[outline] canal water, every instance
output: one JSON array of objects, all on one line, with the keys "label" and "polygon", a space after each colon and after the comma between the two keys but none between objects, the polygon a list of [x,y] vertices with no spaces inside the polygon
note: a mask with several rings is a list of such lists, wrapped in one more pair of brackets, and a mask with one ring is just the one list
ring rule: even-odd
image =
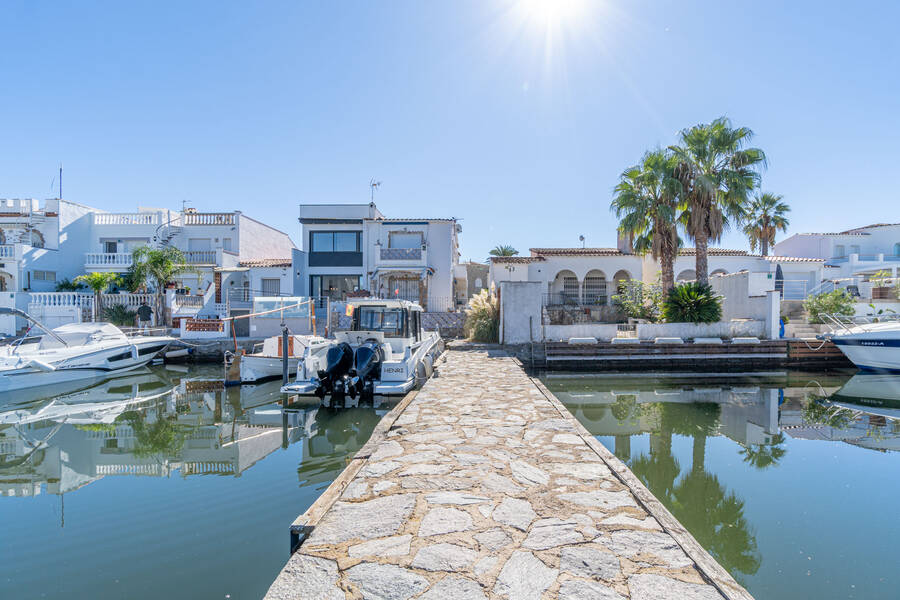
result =
[{"label": "canal water", "polygon": [[550,373],[541,379],[596,438],[623,460],[688,530],[739,581],[759,600],[834,599],[892,600],[900,597],[900,560],[897,553],[900,525],[897,513],[900,482],[900,376],[869,374],[745,374],[733,377],[643,374],[636,376],[570,376]]},{"label": "canal water", "polygon": [[82,389],[57,391],[48,397],[0,396],[0,598],[120,598],[124,599],[193,598],[261,598],[289,557],[289,524],[316,500],[369,437],[375,425],[392,406],[377,399],[365,405],[324,408],[316,402],[282,408],[278,381],[250,387],[223,388],[220,368],[153,367]]}]

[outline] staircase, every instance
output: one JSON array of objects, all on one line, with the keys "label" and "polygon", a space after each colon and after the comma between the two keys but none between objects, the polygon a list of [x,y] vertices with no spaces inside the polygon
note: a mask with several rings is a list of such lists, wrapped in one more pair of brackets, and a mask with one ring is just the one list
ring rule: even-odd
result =
[{"label": "staircase", "polygon": [[181,234],[183,230],[183,228],[179,226],[167,225],[162,230],[159,235],[159,243],[160,247],[165,247],[171,245],[171,240]]}]

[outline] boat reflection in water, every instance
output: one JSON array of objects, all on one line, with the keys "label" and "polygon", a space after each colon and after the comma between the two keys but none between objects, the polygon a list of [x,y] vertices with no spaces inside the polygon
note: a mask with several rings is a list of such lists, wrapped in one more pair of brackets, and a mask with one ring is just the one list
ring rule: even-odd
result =
[{"label": "boat reflection in water", "polygon": [[[543,380],[582,424],[625,463],[716,559],[758,598],[895,598],[896,588],[889,584],[891,553],[884,547],[883,559],[873,557],[873,539],[896,539],[900,526],[895,518],[888,523],[881,515],[893,514],[894,500],[900,487],[900,429],[900,376],[862,373],[849,378],[843,375],[775,373],[727,377],[657,376],[546,376]],[[848,507],[866,505],[866,512],[848,511]],[[827,521],[827,535],[821,531]]]}]

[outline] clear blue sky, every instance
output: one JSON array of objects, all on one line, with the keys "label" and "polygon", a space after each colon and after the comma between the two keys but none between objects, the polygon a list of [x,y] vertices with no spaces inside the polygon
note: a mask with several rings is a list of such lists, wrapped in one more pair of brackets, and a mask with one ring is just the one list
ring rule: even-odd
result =
[{"label": "clear blue sky", "polygon": [[[0,197],[47,197],[58,162],[65,163],[64,197],[109,210],[129,211],[140,205],[180,207],[182,199],[201,210],[240,210],[298,236],[298,203],[367,202],[370,177],[384,181],[375,201],[386,215],[400,217],[461,217],[463,258],[482,259],[493,245],[508,242],[524,252],[531,246],[578,245],[579,233],[595,246],[615,245],[615,223],[607,207],[619,173],[651,147],[673,143],[679,129],[723,115],[752,128],[770,158],[763,189],[783,194],[793,208],[791,231],[837,230],[878,221],[900,221],[900,203],[892,182],[900,164],[900,10],[897,3],[878,2],[585,0],[577,14],[549,15],[506,0],[307,2],[4,2],[0,6],[0,82]],[[722,245],[745,248],[744,237],[732,232]]]}]

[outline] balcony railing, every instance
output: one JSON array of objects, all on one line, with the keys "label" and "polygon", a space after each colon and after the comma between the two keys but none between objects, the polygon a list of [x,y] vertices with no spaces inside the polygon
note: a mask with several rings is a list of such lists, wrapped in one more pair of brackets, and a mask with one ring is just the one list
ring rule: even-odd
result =
[{"label": "balcony railing", "polygon": [[183,253],[188,264],[217,264],[216,250],[200,251],[193,250],[195,251],[185,251]]},{"label": "balcony railing", "polygon": [[423,252],[421,248],[381,248],[380,253],[380,257],[382,261],[406,260],[413,261],[422,260]]},{"label": "balcony railing", "polygon": [[184,225],[190,226],[203,225],[235,225],[235,217],[234,213],[185,213],[183,217]]},{"label": "balcony railing", "polygon": [[93,213],[93,223],[96,225],[160,225],[160,215],[157,213]]},{"label": "balcony railing", "polygon": [[9,259],[16,258],[16,249],[15,245],[11,244],[4,244],[0,246],[0,258],[5,259]]},{"label": "balcony railing", "polygon": [[118,267],[126,268],[132,265],[132,254],[128,253],[85,253],[85,268],[106,267]]}]

